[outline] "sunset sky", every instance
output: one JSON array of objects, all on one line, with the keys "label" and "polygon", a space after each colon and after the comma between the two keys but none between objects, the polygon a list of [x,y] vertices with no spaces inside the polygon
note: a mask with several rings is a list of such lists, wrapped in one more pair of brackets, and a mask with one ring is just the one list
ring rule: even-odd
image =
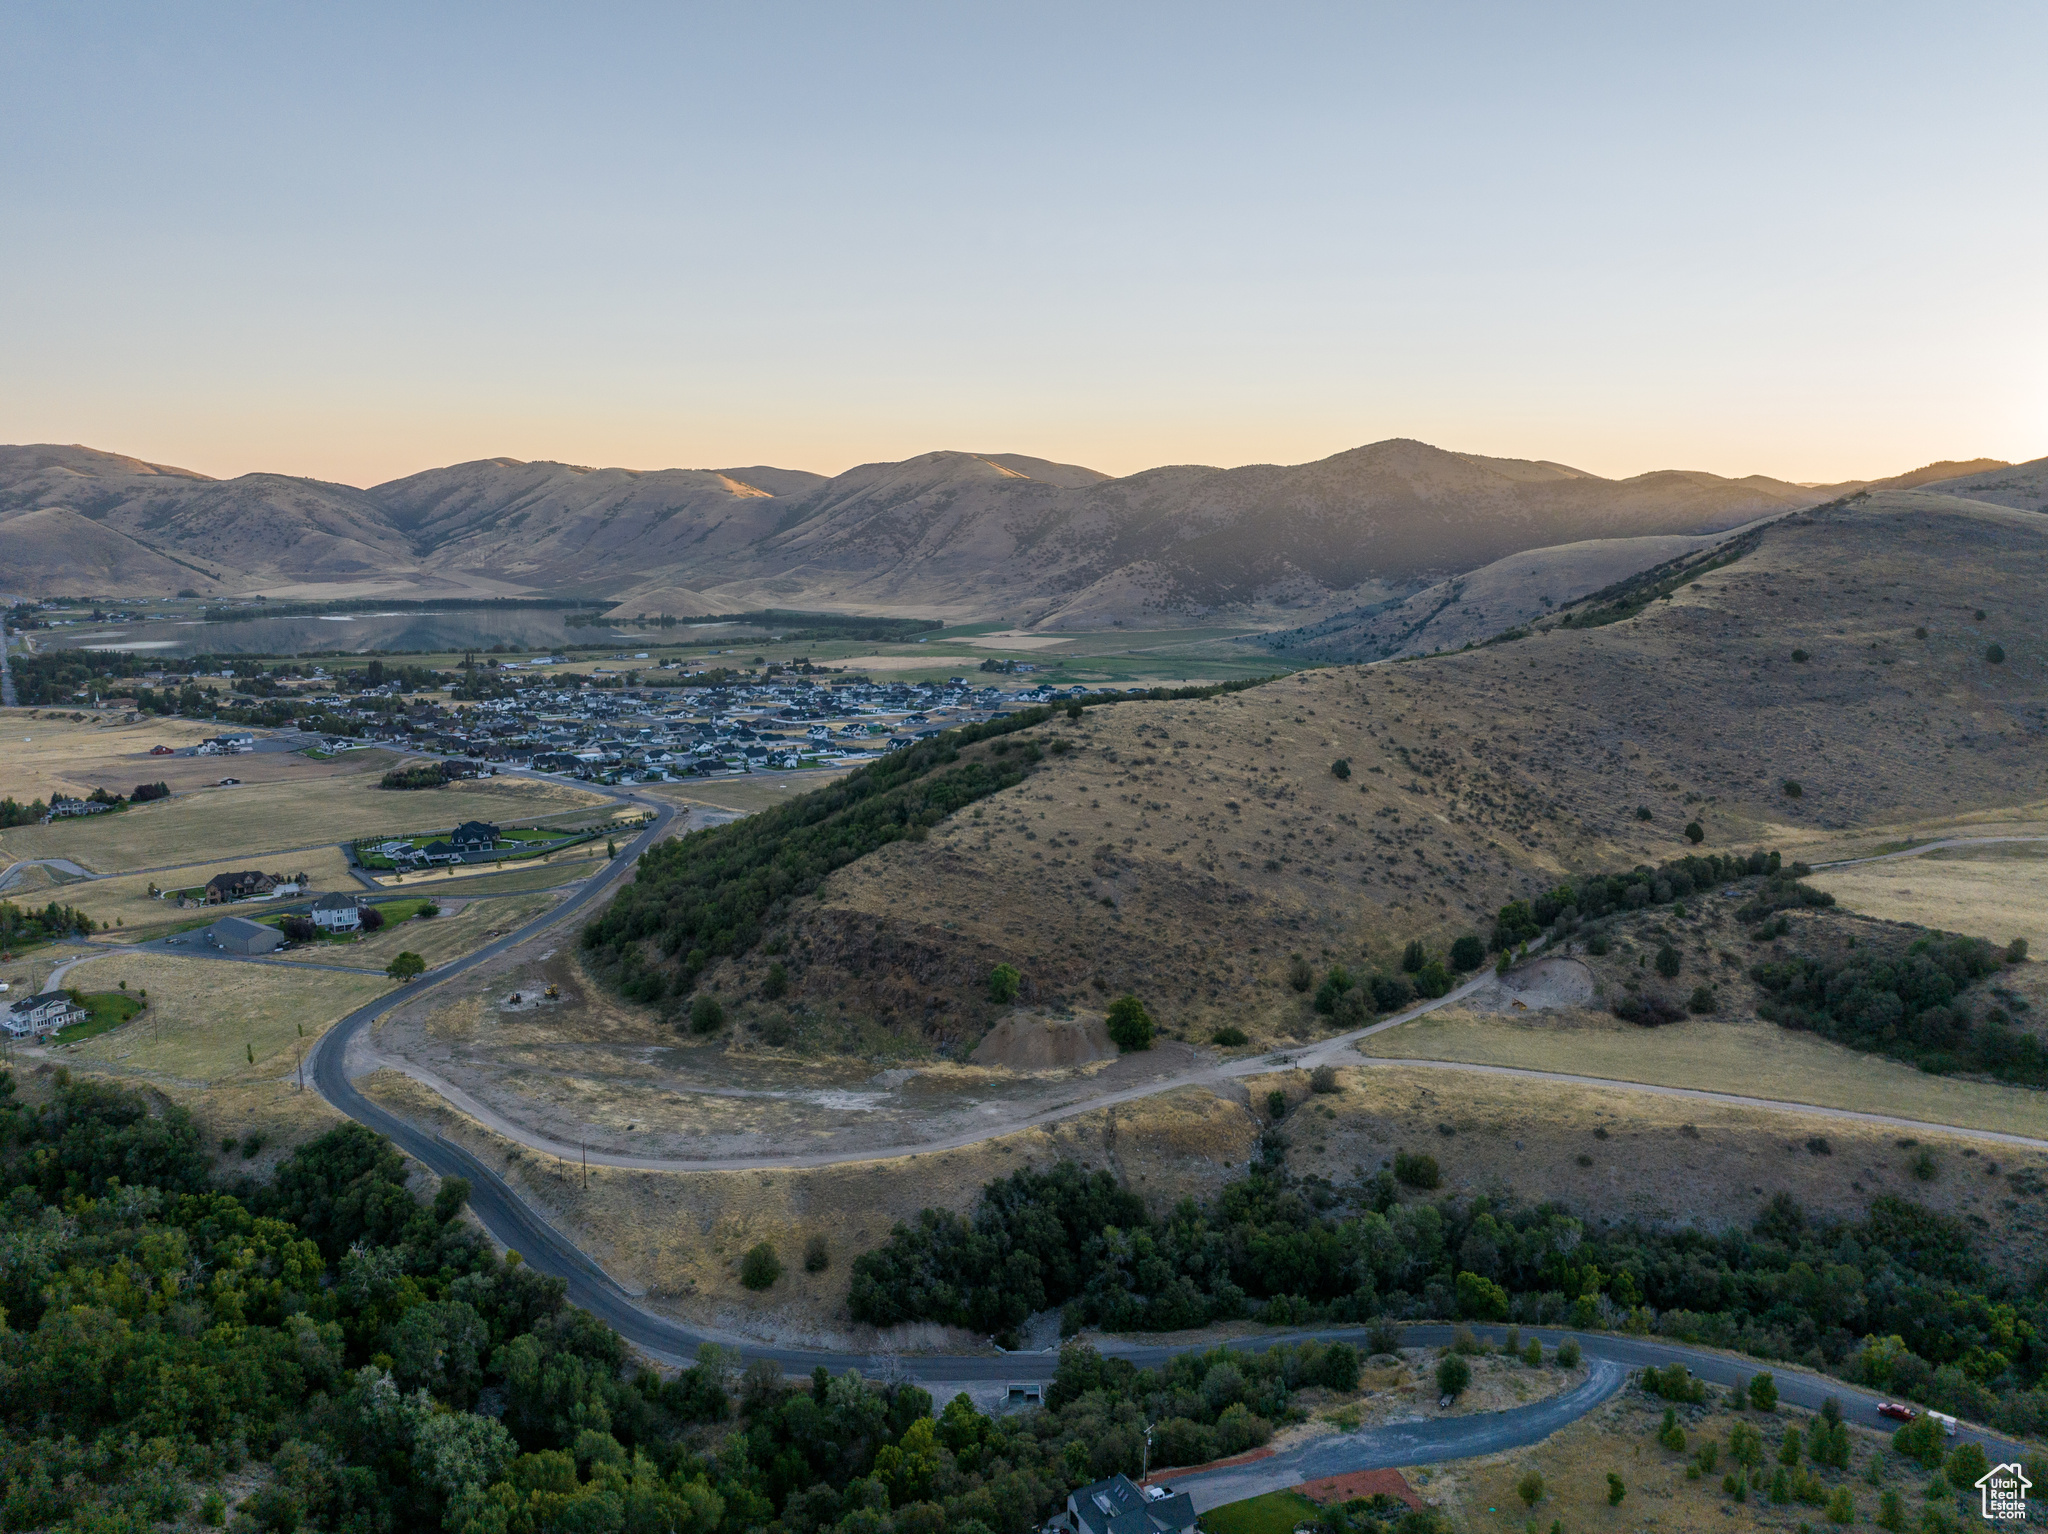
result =
[{"label": "sunset sky", "polygon": [[2040,103],[2044,5],[1102,5],[417,6],[0,6],[0,440],[77,442],[224,475],[265,469],[367,484],[436,464],[497,455],[636,467],[780,465],[828,472],[941,447],[1031,453],[1120,473],[1166,462],[1299,462],[1393,435],[1623,475],[1669,466],[1817,481],[1895,473],[1934,458],[2048,454],[2048,118]]}]

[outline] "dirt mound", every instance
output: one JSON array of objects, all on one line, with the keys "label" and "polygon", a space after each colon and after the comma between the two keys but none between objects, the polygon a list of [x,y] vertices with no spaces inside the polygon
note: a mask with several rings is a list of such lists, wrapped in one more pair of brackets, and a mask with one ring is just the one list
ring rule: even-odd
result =
[{"label": "dirt mound", "polygon": [[1086,1064],[1113,1057],[1116,1051],[1101,1017],[1054,1019],[1014,1012],[1000,1020],[983,1039],[971,1056],[975,1064],[1023,1070],[1047,1070]]},{"label": "dirt mound", "polygon": [[1511,1013],[1589,1006],[1595,998],[1594,978],[1590,969],[1578,959],[1543,958],[1519,967],[1501,979],[1475,993],[1466,1004],[1471,1011],[1487,1013]]}]

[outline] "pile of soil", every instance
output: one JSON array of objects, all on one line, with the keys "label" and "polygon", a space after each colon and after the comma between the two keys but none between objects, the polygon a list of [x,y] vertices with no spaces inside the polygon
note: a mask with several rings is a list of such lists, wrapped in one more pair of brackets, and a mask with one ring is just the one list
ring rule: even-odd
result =
[{"label": "pile of soil", "polygon": [[971,1055],[974,1064],[1028,1071],[1060,1069],[1111,1058],[1117,1053],[1101,1016],[1085,1016],[1068,1019],[1050,1019],[1015,1011],[999,1021],[983,1039]]},{"label": "pile of soil", "polygon": [[1581,1008],[1591,1006],[1595,995],[1594,977],[1589,967],[1578,959],[1542,958],[1519,967],[1509,975],[1474,993],[1464,1004],[1469,1010],[1482,1013],[1515,1014],[1561,1008]]}]

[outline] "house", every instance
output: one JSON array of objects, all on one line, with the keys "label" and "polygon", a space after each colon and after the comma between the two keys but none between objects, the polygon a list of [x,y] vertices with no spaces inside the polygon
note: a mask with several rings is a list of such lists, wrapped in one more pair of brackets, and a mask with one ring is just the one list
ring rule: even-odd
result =
[{"label": "house", "polygon": [[216,875],[206,882],[204,904],[225,903],[273,893],[283,881],[280,876],[265,873],[259,870],[247,870]]},{"label": "house", "polygon": [[450,835],[448,840],[456,847],[465,851],[489,851],[501,840],[499,828],[494,824],[475,821],[461,823]]},{"label": "house", "polygon": [[1120,1473],[1107,1479],[1074,1490],[1067,1499],[1065,1523],[1072,1534],[1193,1534],[1197,1520],[1190,1494],[1161,1487],[1141,1488]]},{"label": "house", "polygon": [[103,802],[52,795],[47,814],[43,817],[45,824],[55,819],[104,813],[112,807]]},{"label": "house", "polygon": [[359,930],[361,925],[360,909],[354,896],[338,893],[330,893],[321,896],[313,903],[310,914],[313,922],[323,933],[351,932]]},{"label": "house", "polygon": [[241,917],[223,917],[207,929],[208,939],[212,944],[229,953],[246,956],[268,954],[280,946],[285,939],[279,929]]},{"label": "house", "polygon": [[55,1032],[86,1013],[64,992],[60,990],[41,993],[14,1001],[0,1018],[0,1028],[13,1038],[40,1037]]}]

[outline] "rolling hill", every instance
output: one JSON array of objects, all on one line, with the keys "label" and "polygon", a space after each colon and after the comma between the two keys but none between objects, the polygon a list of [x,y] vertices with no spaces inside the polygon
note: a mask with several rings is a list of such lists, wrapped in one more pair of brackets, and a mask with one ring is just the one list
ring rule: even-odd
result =
[{"label": "rolling hill", "polygon": [[1164,467],[1121,478],[1021,455],[937,452],[826,476],[768,467],[644,472],[494,458],[427,471],[366,489],[267,473],[224,480],[87,448],[43,446],[0,448],[0,536],[26,589],[160,594],[183,588],[307,596],[377,580],[385,592],[530,592],[613,598],[622,613],[731,611],[762,606],[921,613],[1070,629],[1193,621],[1226,612],[1240,621],[1275,624],[1408,599],[1434,584],[1529,550],[1627,539],[1698,538],[1824,501],[1841,489],[1673,470],[1613,481],[1554,462],[1498,459],[1393,439],[1299,466]]},{"label": "rolling hill", "polygon": [[[1684,825],[1699,821],[1706,851],[1798,846],[1848,828],[1894,826],[1991,807],[2048,802],[2048,661],[2038,617],[2048,606],[2048,516],[1921,490],[1854,497],[1759,527],[1673,579],[1654,578],[1558,611],[1521,640],[1389,665],[1324,669],[1212,699],[1104,706],[1033,728],[1041,753],[1020,782],[837,869],[810,895],[786,899],[750,954],[712,962],[701,980],[762,1025],[830,1044],[862,1019],[909,1030],[938,1045],[969,1047],[993,1018],[985,984],[992,964],[1014,964],[1041,1005],[1100,1009],[1111,995],[1135,990],[1172,1029],[1295,1027],[1300,1001],[1282,982],[1292,954],[1369,969],[1391,965],[1411,938],[1441,949],[1460,933],[1485,930],[1496,907],[1584,870],[1615,871],[1689,852]],[[1020,761],[1017,741],[971,744],[961,758],[1001,771]],[[787,969],[788,1002],[761,1001],[770,953]]]}]

